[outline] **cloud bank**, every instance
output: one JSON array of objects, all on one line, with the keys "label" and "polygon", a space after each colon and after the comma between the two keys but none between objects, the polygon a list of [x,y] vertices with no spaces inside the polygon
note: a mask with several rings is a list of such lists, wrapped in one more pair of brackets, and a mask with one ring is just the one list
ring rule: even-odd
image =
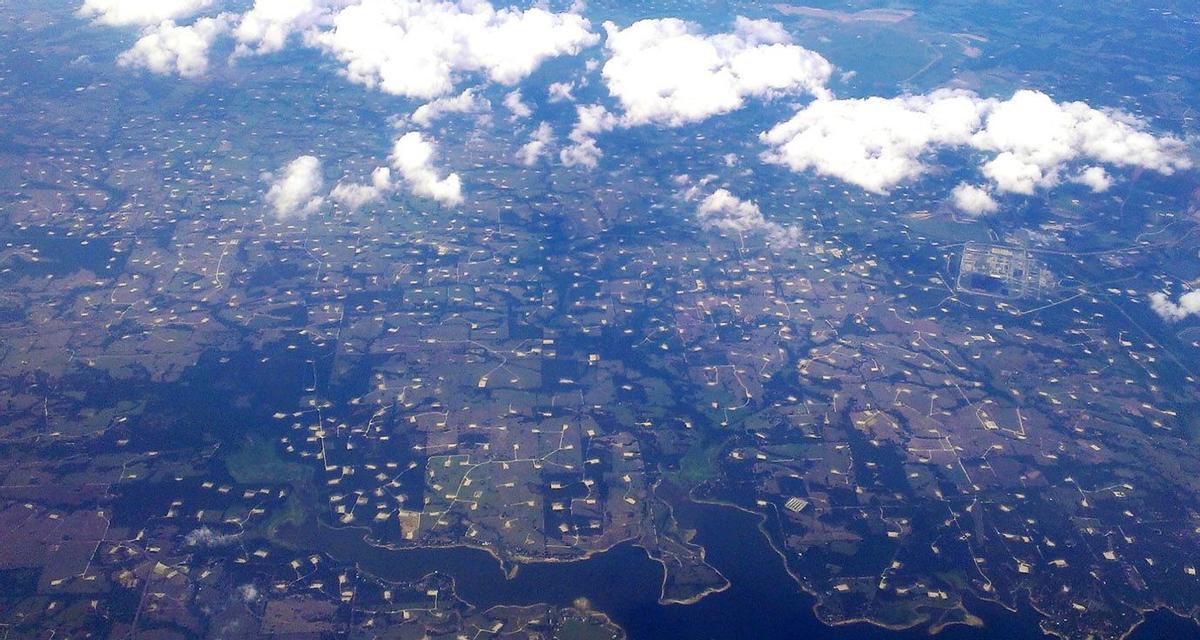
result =
[{"label": "cloud bank", "polygon": [[[557,157],[564,166],[596,167],[603,154],[595,138],[618,127],[685,125],[742,108],[749,99],[767,100],[782,96],[813,98],[791,118],[762,133],[763,159],[797,171],[830,176],[881,195],[932,172],[936,152],[955,149],[978,164],[978,171],[950,193],[954,206],[971,216],[995,212],[1005,194],[1032,195],[1065,183],[1079,184],[1099,194],[1114,186],[1113,168],[1136,168],[1169,174],[1192,167],[1183,140],[1153,133],[1145,121],[1118,110],[1094,108],[1082,102],[1058,102],[1038,91],[1020,90],[1007,99],[983,98],[970,90],[950,89],[897,97],[835,98],[827,87],[834,67],[822,56],[795,43],[779,23],[737,17],[730,32],[707,34],[696,24],[674,18],[640,20],[624,28],[605,22],[604,62],[586,65],[589,73],[598,68],[613,102],[576,106],[577,122]],[[425,128],[447,113],[490,112],[492,105],[474,85],[484,81],[516,86],[551,57],[576,54],[600,41],[588,21],[574,9],[557,14],[536,3],[531,9],[497,8],[486,0],[256,0],[244,13],[200,17],[187,24],[176,22],[220,5],[220,0],[83,0],[79,13],[100,23],[142,27],[137,43],[118,58],[120,65],[191,78],[205,75],[212,46],[224,34],[236,42],[235,56],[282,51],[298,33],[301,42],[336,59],[348,80],[395,95],[425,101],[409,116],[412,123]],[[443,178],[430,164],[432,145],[417,134],[393,157],[392,170],[418,194],[452,205],[461,200],[461,184],[456,173]],[[386,185],[342,183],[329,196],[349,209],[365,205],[392,189],[390,174]],[[554,136],[542,125],[517,153],[521,163],[533,164],[546,154]],[[513,119],[528,118],[533,110],[522,99],[521,88],[512,87],[502,101]],[[551,98],[570,99],[572,87],[587,87],[586,76],[549,84]]]}]

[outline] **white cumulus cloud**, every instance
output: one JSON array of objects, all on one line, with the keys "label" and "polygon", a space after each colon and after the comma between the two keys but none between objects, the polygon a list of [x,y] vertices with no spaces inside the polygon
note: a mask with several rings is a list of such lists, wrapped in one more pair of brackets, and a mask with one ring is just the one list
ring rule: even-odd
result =
[{"label": "white cumulus cloud", "polygon": [[[592,33],[590,22],[575,12],[555,13],[538,5],[524,10],[512,7],[498,9],[486,0],[255,0],[248,9],[233,18],[232,36],[237,44],[234,57],[283,51],[292,36],[299,34],[303,43],[338,59],[348,80],[396,95],[431,100],[453,93],[457,84],[471,78],[515,86],[549,58],[575,54],[599,42],[599,34]],[[191,16],[226,0],[84,0],[78,14],[104,24],[147,27]]]},{"label": "white cumulus cloud", "polygon": [[237,541],[240,535],[235,534],[223,534],[206,526],[190,531],[190,532],[184,536],[184,542],[186,546],[190,546],[210,548],[221,547],[231,544]]},{"label": "white cumulus cloud", "polygon": [[413,194],[420,197],[431,198],[446,206],[460,204],[463,200],[461,180],[457,173],[452,173],[444,178],[439,177],[439,171],[432,165],[436,147],[418,132],[409,132],[396,139],[390,159],[392,166],[408,184]]},{"label": "white cumulus cloud", "polygon": [[1160,317],[1169,322],[1176,322],[1181,321],[1192,315],[1200,315],[1200,289],[1182,294],[1177,301],[1173,301],[1166,293],[1158,292],[1150,294],[1151,307]]},{"label": "white cumulus cloud", "polygon": [[238,54],[256,53],[265,54],[282,50],[293,33],[301,32],[317,24],[328,15],[328,6],[331,0],[255,0],[253,7],[242,15],[234,33],[239,43]]},{"label": "white cumulus cloud", "polygon": [[155,25],[168,20],[175,20],[192,16],[214,5],[214,0],[85,0],[78,11],[80,15],[104,24],[115,26],[144,26]]},{"label": "white cumulus cloud", "polygon": [[1070,170],[1079,169],[1074,179],[1100,192],[1111,186],[1111,179],[1099,164],[1150,169],[1166,175],[1191,167],[1184,141],[1172,136],[1158,136],[1148,131],[1147,123],[1123,112],[1096,109],[1080,102],[1057,102],[1040,91],[1020,90],[1007,100],[985,99],[970,91],[943,89],[928,94],[881,98],[818,100],[804,107],[791,119],[762,134],[761,139],[769,147],[763,158],[801,172],[809,170],[838,178],[879,194],[916,179],[927,171],[927,157],[938,148],[960,148],[982,153],[981,172],[998,191],[1028,195],[1059,185]]},{"label": "white cumulus cloud", "polygon": [[380,200],[388,194],[393,188],[390,169],[386,167],[379,167],[373,171],[370,182],[365,184],[344,182],[339,183],[330,193],[330,198],[344,207],[352,211],[356,210],[366,205]]},{"label": "white cumulus cloud", "polygon": [[827,85],[833,66],[819,54],[791,43],[789,36],[778,23],[737,17],[733,33],[704,35],[696,25],[676,18],[641,20],[622,30],[611,21],[603,24],[608,36],[605,46],[609,56],[601,72],[610,92],[622,105],[626,124],[658,123],[673,126],[699,121],[740,108],[747,97],[769,98],[778,95],[806,93],[827,97]]},{"label": "white cumulus cloud", "polygon": [[411,116],[412,121],[423,127],[428,127],[438,118],[447,113],[475,113],[491,110],[491,104],[488,100],[476,94],[474,89],[468,88],[457,96],[439,98],[417,108]]},{"label": "white cumulus cloud", "polygon": [[555,82],[548,85],[547,92],[549,102],[554,103],[574,100],[573,91],[575,87],[575,82]]},{"label": "white cumulus cloud", "polygon": [[[801,235],[800,228],[795,226],[784,226],[766,218],[757,203],[739,198],[723,187],[706,194],[706,188],[712,178],[701,179],[698,184],[687,187],[680,195],[683,200],[689,202],[699,200],[696,210],[697,219],[702,227],[739,235],[752,234],[761,234],[772,244],[779,247],[793,247],[798,243]],[[676,179],[678,184],[686,184],[689,180],[685,175]]]},{"label": "white cumulus cloud", "polygon": [[973,216],[977,216],[996,212],[1000,207],[989,191],[983,188],[965,183],[960,183],[952,192],[952,197],[956,208],[965,213]]},{"label": "white cumulus cloud", "polygon": [[601,105],[576,105],[578,121],[568,137],[573,144],[560,151],[560,161],[567,166],[580,166],[595,168],[603,154],[596,143],[595,134],[611,131],[618,125],[618,119]]},{"label": "white cumulus cloud", "polygon": [[523,165],[530,166],[536,164],[538,160],[546,154],[546,148],[552,143],[554,138],[552,130],[548,123],[542,122],[531,136],[529,141],[518,150],[517,157]]},{"label": "white cumulus cloud", "polygon": [[520,90],[514,90],[505,95],[503,104],[512,114],[513,119],[519,119],[526,118],[532,115],[532,111],[528,105],[524,103]]},{"label": "white cumulus cloud", "polygon": [[902,183],[915,179],[927,170],[922,157],[933,146],[965,144],[981,124],[985,106],[974,93],[955,90],[940,90],[928,95],[816,101],[802,109],[791,119],[776,126],[760,137],[771,148],[764,156],[766,160],[787,166],[796,172],[813,171],[838,178],[873,192],[882,193]]},{"label": "white cumulus cloud", "polygon": [[251,603],[256,602],[260,597],[260,593],[257,587],[252,582],[247,584],[244,584],[238,587],[238,592],[246,603]]},{"label": "white cumulus cloud", "polygon": [[266,199],[280,219],[302,218],[317,212],[325,205],[325,198],[318,194],[324,185],[320,160],[314,156],[306,155],[295,159],[284,168],[282,175],[276,177],[266,195]]},{"label": "white cumulus cloud", "polygon": [[1092,166],[1088,167],[1072,178],[1073,182],[1084,185],[1090,188],[1093,193],[1102,193],[1111,188],[1113,181],[1111,177],[1103,167]]},{"label": "white cumulus cloud", "polygon": [[451,93],[462,75],[479,72],[492,81],[511,86],[524,79],[546,60],[556,56],[574,54],[598,42],[598,35],[591,33],[589,21],[574,13],[554,13],[538,7],[522,10],[511,8],[497,9],[483,0],[436,1],[396,0],[362,0],[333,14],[329,27],[312,33],[308,40],[342,61],[348,79],[395,95],[431,99]]},{"label": "white cumulus cloud", "polygon": [[227,32],[230,27],[229,16],[223,14],[216,17],[199,19],[190,25],[182,26],[168,20],[146,29],[131,49],[118,56],[117,63],[122,66],[143,68],[160,75],[177,74],[186,78],[196,78],[204,75],[208,69],[208,54],[217,37]]},{"label": "white cumulus cloud", "polygon": [[[1159,137],[1147,131],[1145,123],[1131,115],[1112,110],[1098,110],[1082,102],[1056,102],[1049,96],[1038,91],[1022,90],[1006,101],[987,101],[990,111],[985,126],[972,137],[971,147],[997,153],[994,159],[984,165],[983,171],[1001,190],[1029,195],[1038,189],[1057,186],[1062,180],[1064,168],[1074,161],[1083,160],[1125,167],[1138,167],[1168,174],[1191,166],[1184,152],[1184,142],[1172,137]],[[1092,182],[1100,186],[1106,183],[1094,176]]]}]

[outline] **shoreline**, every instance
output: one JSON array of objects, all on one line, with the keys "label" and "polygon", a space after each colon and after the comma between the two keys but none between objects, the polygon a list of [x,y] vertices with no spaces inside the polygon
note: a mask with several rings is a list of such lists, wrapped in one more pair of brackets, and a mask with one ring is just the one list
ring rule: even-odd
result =
[{"label": "shoreline", "polygon": [[[687,542],[698,547],[700,560],[724,580],[720,586],[709,586],[686,598],[668,598],[665,593],[669,574],[667,562],[661,558],[655,558],[638,536],[628,536],[599,548],[587,549],[576,557],[564,558],[542,558],[517,554],[505,560],[494,548],[466,543],[402,546],[380,543],[369,538],[370,528],[363,526],[336,526],[318,521],[318,527],[335,532],[363,531],[358,541],[373,549],[396,553],[461,549],[486,552],[495,562],[506,582],[514,580],[524,565],[568,564],[587,561],[627,543],[636,548],[661,567],[661,579],[657,604],[664,606],[689,606],[699,603],[709,596],[727,591],[734,586],[727,576],[707,561],[708,548],[703,545]],[[771,550],[779,559],[785,572],[799,592],[813,599],[811,613],[818,623],[830,629],[862,624],[893,632],[911,631],[925,626],[929,636],[936,636],[957,625],[979,629],[987,628],[984,619],[972,612],[960,598],[957,605],[944,611],[961,610],[964,618],[945,621],[932,621],[930,616],[922,614],[923,619],[908,623],[889,623],[866,616],[831,619],[821,613],[822,595],[806,585],[788,564],[785,552],[775,543],[766,527],[768,514],[720,499],[697,497],[694,487],[683,494],[685,499],[696,505],[731,509],[754,517],[756,528]],[[1147,622],[1149,613],[1163,612],[1200,626],[1195,615],[1188,615],[1166,605],[1136,609],[1139,618],[1115,639],[1128,640]],[[1045,628],[1046,613],[1027,597],[1023,599],[1037,615],[1036,628],[1045,637],[1067,640],[1070,636]],[[993,604],[1004,611],[1016,615],[1020,610],[999,601],[970,594],[981,602]],[[671,522],[678,527],[674,505],[663,498],[669,510]],[[446,574],[451,578],[457,594],[458,580],[453,574]],[[528,605],[512,605],[496,604],[489,606],[532,606],[551,603],[536,603]],[[460,596],[461,600],[474,608],[475,604]],[[624,633],[628,633],[624,626],[613,624]],[[611,619],[606,612],[591,612],[603,614],[611,624]],[[430,573],[446,573],[436,567]],[[338,557],[333,552],[325,551],[332,557]]]},{"label": "shoreline", "polygon": [[[820,623],[832,628],[858,624],[867,624],[890,631],[899,632],[913,630],[929,621],[917,622],[910,625],[890,624],[864,617],[829,620],[818,612],[821,601],[820,595],[808,588],[788,565],[785,554],[774,542],[765,527],[768,517],[764,513],[719,499],[699,498],[689,491],[689,499],[696,503],[733,509],[757,517],[757,529],[763,535],[771,549],[778,555],[783,563],[785,572],[791,577],[801,591],[814,599],[813,614]],[[1190,621],[1200,629],[1200,604],[1191,615],[1182,613],[1167,605],[1163,604],[1148,608],[1135,608],[1138,614],[1138,620],[1118,636],[1116,640],[1129,640],[1148,620],[1147,615],[1158,612],[1168,613],[1184,621]],[[967,616],[967,620],[930,624],[928,630],[929,636],[936,636],[953,626],[964,626],[981,629],[986,628],[984,620],[972,613],[960,599],[960,607]],[[1062,640],[1073,640],[1073,636],[1046,629],[1043,623],[1048,614],[1039,608],[1033,600],[1027,597],[1023,600],[1038,614],[1037,627],[1044,636]],[[1020,610],[1001,601],[970,594],[983,602],[991,603],[1012,614],[1017,614]]]},{"label": "shoreline", "polygon": [[[758,520],[756,527],[770,548],[780,557],[784,570],[792,579],[800,591],[814,600],[811,610],[816,620],[827,627],[834,628],[856,624],[868,624],[889,631],[899,632],[913,630],[928,622],[928,619],[910,624],[897,624],[883,622],[866,617],[848,618],[837,620],[830,620],[820,614],[819,608],[822,603],[822,596],[807,586],[788,564],[785,553],[775,544],[765,527],[767,520],[767,514],[726,501],[711,499],[700,499],[690,490],[688,496],[694,503],[734,509],[753,516]],[[979,620],[978,626],[966,621],[954,621],[943,623],[936,623],[929,626],[929,635],[934,636],[953,626],[967,626],[984,629],[984,622],[968,610],[960,601],[960,606],[967,615],[969,620]]]},{"label": "shoreline", "polygon": [[[605,547],[586,550],[577,557],[567,558],[542,558],[517,554],[506,560],[498,554],[494,548],[460,542],[451,544],[400,546],[378,542],[369,537],[370,529],[362,525],[338,526],[318,521],[318,527],[333,531],[364,531],[361,542],[374,549],[399,553],[432,550],[466,549],[485,552],[495,561],[506,581],[513,581],[517,576],[522,566],[533,565],[567,564],[584,562],[628,543],[642,551],[648,559],[660,565],[662,569],[662,579],[660,585],[658,603],[665,606],[678,605],[686,606],[698,603],[708,596],[728,590],[733,585],[719,570],[709,565],[725,583],[717,587],[707,587],[693,596],[682,599],[666,597],[666,584],[670,573],[667,564],[663,559],[654,557],[648,547],[640,542],[639,536],[630,536],[615,541]],[[705,561],[705,550],[701,546],[700,559]]]}]

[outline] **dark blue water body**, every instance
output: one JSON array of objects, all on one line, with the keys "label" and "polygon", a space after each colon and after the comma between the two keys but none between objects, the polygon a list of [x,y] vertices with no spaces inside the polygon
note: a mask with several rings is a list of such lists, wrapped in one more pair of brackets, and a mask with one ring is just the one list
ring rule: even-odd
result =
[{"label": "dark blue water body", "polygon": [[[631,640],[733,640],[774,638],[816,640],[913,640],[930,638],[924,629],[894,632],[863,623],[832,628],[821,623],[812,612],[813,598],[802,592],[784,569],[781,558],[766,542],[753,515],[726,507],[691,503],[680,506],[680,516],[697,524],[696,542],[707,547],[707,560],[728,578],[733,586],[691,605],[659,605],[662,566],[648,558],[644,551],[627,543],[585,561],[522,565],[513,578],[508,580],[496,560],[483,551],[469,548],[388,550],[372,546],[362,539],[363,530],[316,527],[288,530],[284,536],[292,542],[325,551],[338,560],[355,562],[361,569],[388,580],[415,580],[434,570],[454,576],[459,596],[478,607],[545,602],[561,606],[570,605],[577,597],[584,597],[628,631]],[[936,637],[948,640],[1040,640],[1047,637],[1038,630],[1036,613],[1027,610],[1014,614],[987,602],[970,602],[969,609],[986,621],[984,629],[952,626]],[[1190,622],[1165,613],[1155,614],[1131,636],[1130,640],[1180,640],[1200,637],[1200,628]]]}]

